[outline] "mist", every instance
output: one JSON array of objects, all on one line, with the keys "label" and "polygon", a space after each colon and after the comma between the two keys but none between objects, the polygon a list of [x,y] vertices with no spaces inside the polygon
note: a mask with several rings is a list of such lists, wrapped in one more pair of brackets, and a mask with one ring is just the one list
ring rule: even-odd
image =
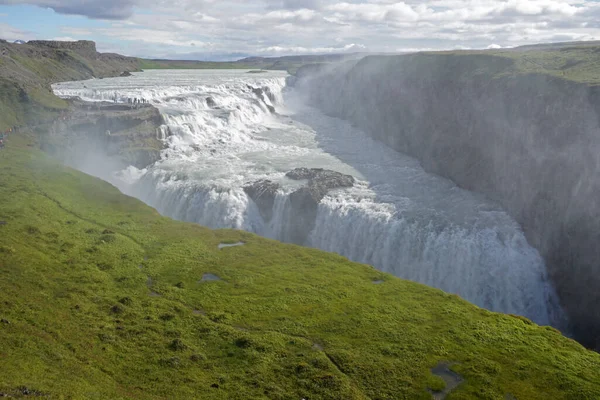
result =
[{"label": "mist", "polygon": [[600,298],[597,289],[600,279],[598,273],[600,218],[598,198],[600,187],[597,179],[599,162],[599,88],[543,74],[505,74],[512,65],[511,59],[482,54],[464,55],[421,54],[401,57],[367,57],[357,63],[349,63],[311,71],[295,85],[306,94],[309,102],[329,115],[347,120],[377,140],[400,152],[417,158],[426,170],[448,178],[463,188],[483,194],[509,212],[522,227],[530,244],[543,256],[564,308],[571,319],[571,326],[576,337],[590,347],[595,347],[600,329],[600,315],[596,306]]}]

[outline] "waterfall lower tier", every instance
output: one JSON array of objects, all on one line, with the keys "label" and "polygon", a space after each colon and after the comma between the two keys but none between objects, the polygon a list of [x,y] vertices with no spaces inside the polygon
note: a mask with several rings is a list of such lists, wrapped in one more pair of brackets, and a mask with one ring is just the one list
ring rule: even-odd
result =
[{"label": "waterfall lower tier", "polygon": [[[378,269],[403,278],[423,283],[460,296],[482,307],[495,311],[524,315],[540,324],[560,324],[561,313],[552,288],[548,282],[543,262],[536,250],[530,247],[521,232],[491,227],[461,227],[444,220],[432,220],[419,215],[411,215],[410,207],[402,211],[388,204],[377,204],[368,199],[355,200],[348,191],[338,191],[327,197],[319,205],[313,228],[305,242],[297,243],[341,254],[352,260],[372,265]],[[292,221],[302,218],[290,204],[289,194],[278,193],[274,202],[271,220],[265,221],[257,206],[244,192],[242,188],[229,189],[170,182],[154,181],[147,175],[134,186],[133,194],[159,210],[163,214],[176,219],[198,223],[209,227],[242,229],[281,241],[294,242],[298,228]]]}]

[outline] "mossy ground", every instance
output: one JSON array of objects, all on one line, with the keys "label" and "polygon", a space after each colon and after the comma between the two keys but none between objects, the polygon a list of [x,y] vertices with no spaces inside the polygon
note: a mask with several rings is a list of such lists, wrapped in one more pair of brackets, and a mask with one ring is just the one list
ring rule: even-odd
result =
[{"label": "mossy ground", "polygon": [[[0,151],[0,326],[0,393],[19,394],[25,387],[53,398],[135,399],[431,399],[428,389],[443,389],[443,384],[430,370],[441,362],[448,362],[465,381],[447,399],[567,399],[600,399],[600,356],[547,327],[539,327],[522,318],[488,312],[451,295],[381,273],[368,266],[353,263],[337,255],[268,240],[244,232],[227,230],[214,231],[199,226],[170,220],[136,200],[123,195],[106,183],[60,165],[37,150],[34,140],[22,135],[9,138],[7,149]],[[245,245],[218,250],[218,244],[241,242]],[[221,277],[220,281],[199,282],[208,273]]]}]

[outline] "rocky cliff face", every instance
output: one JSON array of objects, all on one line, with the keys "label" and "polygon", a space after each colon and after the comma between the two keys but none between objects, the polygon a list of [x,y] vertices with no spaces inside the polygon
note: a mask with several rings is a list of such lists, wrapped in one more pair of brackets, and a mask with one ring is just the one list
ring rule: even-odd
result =
[{"label": "rocky cliff face", "polygon": [[368,57],[357,63],[343,65],[304,78],[301,87],[308,91],[312,102],[329,114],[352,121],[373,136],[397,150],[418,158],[426,169],[452,179],[462,187],[483,193],[504,206],[522,225],[530,242],[544,256],[564,306],[571,320],[575,337],[590,347],[600,346],[600,251],[600,178],[600,87],[582,84],[542,74],[520,74],[510,72],[513,60],[488,55],[424,54],[410,56]]},{"label": "rocky cliff face", "polygon": [[[305,244],[309,234],[314,228],[319,204],[329,192],[336,189],[353,187],[355,181],[354,177],[334,171],[317,168],[307,168],[301,167],[288,172],[285,177],[298,181],[306,181],[306,183],[289,195],[290,204],[293,211],[286,224],[294,229],[290,231],[287,241],[301,245]],[[257,205],[264,219],[268,222],[272,219],[276,195],[281,185],[268,180],[260,180],[244,187],[245,192],[250,196]]]},{"label": "rocky cliff face", "polygon": [[95,42],[91,41],[82,40],[78,41],[55,41],[37,40],[33,40],[26,43],[29,45],[39,47],[54,49],[71,50],[85,56],[90,57],[96,57],[98,53],[97,54],[96,46]]},{"label": "rocky cliff face", "polygon": [[40,129],[46,133],[41,135],[43,149],[73,165],[80,165],[90,159],[103,159],[110,160],[113,168],[122,168],[129,165],[143,168],[157,161],[160,157],[160,152],[164,147],[163,137],[162,118],[158,110],[150,105],[141,105],[137,106],[125,104],[101,103],[89,103],[76,100],[71,100],[68,112],[64,112],[58,119],[51,124]]}]

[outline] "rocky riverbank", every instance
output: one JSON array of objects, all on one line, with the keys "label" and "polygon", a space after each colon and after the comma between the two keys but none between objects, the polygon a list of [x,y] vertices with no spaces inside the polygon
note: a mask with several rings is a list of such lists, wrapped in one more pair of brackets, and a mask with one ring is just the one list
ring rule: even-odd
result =
[{"label": "rocky riverbank", "polygon": [[159,160],[161,151],[164,147],[163,139],[168,135],[166,129],[162,127],[163,121],[158,109],[148,104],[119,104],[106,102],[92,103],[76,99],[69,101],[68,111],[63,112],[60,117],[47,127],[47,133],[41,136],[43,149],[72,165],[80,165],[90,158],[106,157],[113,162],[120,168],[132,165],[139,168],[143,168]]}]

